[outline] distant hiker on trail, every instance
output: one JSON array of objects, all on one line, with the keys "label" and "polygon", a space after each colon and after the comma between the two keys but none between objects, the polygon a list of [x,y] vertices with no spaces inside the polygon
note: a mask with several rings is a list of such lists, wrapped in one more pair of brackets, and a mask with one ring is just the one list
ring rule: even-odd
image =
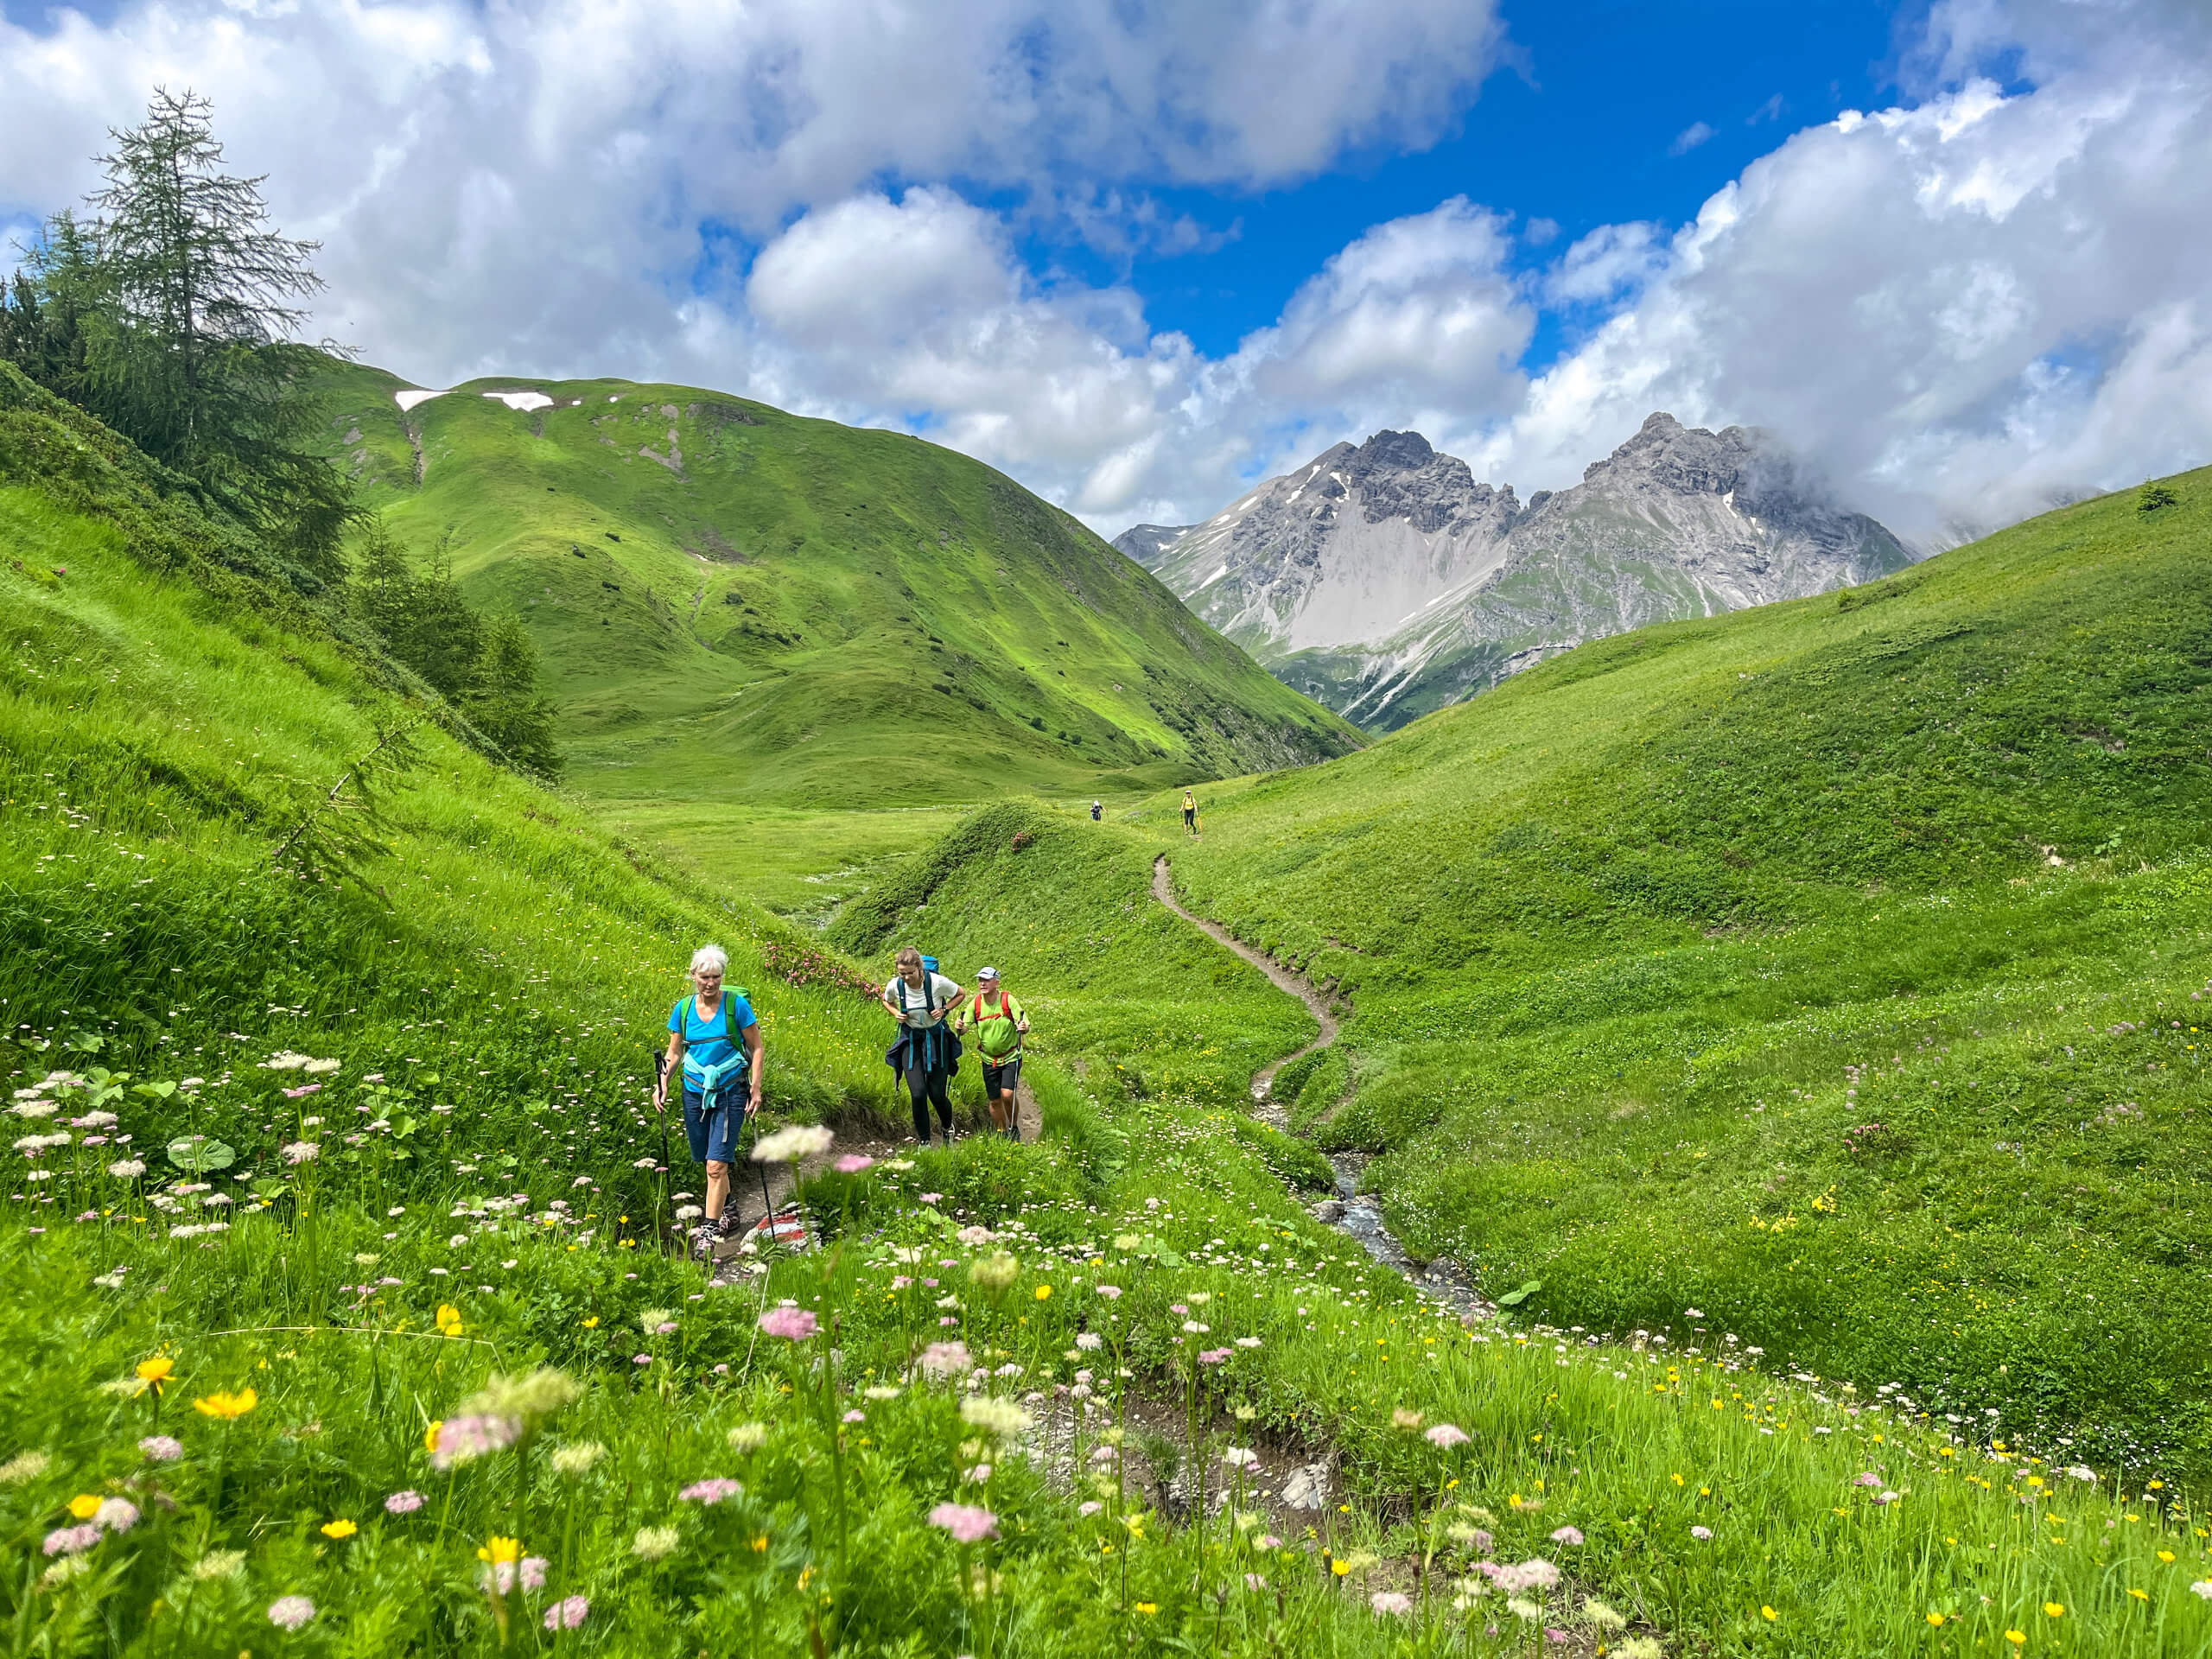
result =
[{"label": "distant hiker on trail", "polygon": [[998,969],[987,966],[977,972],[978,985],[971,1005],[961,1016],[963,1027],[975,1030],[982,1061],[987,1103],[995,1129],[1017,1141],[1020,1139],[1016,1103],[1021,1059],[1021,1038],[1031,1029],[1025,1012],[1011,995],[1001,989]]},{"label": "distant hiker on trail", "polygon": [[1090,816],[1093,822],[1097,822],[1101,820],[1103,814],[1103,803],[1095,798],[1090,806]]},{"label": "distant hiker on trail", "polygon": [[1198,836],[1197,804],[1193,792],[1186,788],[1184,794],[1182,804],[1182,819],[1187,832],[1194,837]]},{"label": "distant hiker on trail", "polygon": [[677,1002],[669,1018],[667,1063],[657,1082],[653,1100],[657,1114],[664,1111],[668,1078],[680,1075],[683,1119],[693,1158],[705,1166],[708,1179],[704,1223],[692,1233],[692,1252],[702,1259],[711,1254],[715,1243],[737,1231],[737,1211],[728,1204],[730,1162],[742,1122],[755,1116],[761,1103],[763,1047],[756,1014],[743,994],[724,989],[728,957],[721,946],[709,944],[694,953],[690,969],[696,993]]},{"label": "distant hiker on trail", "polygon": [[882,1003],[901,1024],[901,1033],[886,1056],[887,1063],[904,1078],[910,1096],[916,1138],[925,1147],[931,1141],[929,1107],[934,1103],[946,1147],[952,1141],[952,1109],[948,1081],[956,1071],[961,1046],[947,1020],[963,996],[962,988],[937,970],[938,963],[909,945],[898,952],[896,976],[884,987]]}]

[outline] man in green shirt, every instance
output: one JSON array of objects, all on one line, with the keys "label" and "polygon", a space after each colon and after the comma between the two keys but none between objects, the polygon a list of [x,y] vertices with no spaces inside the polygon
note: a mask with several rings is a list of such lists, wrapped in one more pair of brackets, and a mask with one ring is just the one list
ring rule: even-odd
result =
[{"label": "man in green shirt", "polygon": [[982,1060],[986,1098],[995,1128],[999,1133],[1020,1141],[1017,1098],[1021,1058],[1021,1039],[1031,1029],[1024,1010],[1012,995],[1002,989],[999,972],[994,967],[980,969],[972,1004],[962,1013],[963,1027],[974,1030]]}]

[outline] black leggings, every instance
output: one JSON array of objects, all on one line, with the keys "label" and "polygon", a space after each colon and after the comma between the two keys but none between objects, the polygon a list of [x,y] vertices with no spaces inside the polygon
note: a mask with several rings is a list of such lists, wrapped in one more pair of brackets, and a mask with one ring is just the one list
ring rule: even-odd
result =
[{"label": "black leggings", "polygon": [[904,1075],[910,1093],[916,1139],[926,1146],[930,1139],[929,1106],[933,1102],[946,1140],[950,1141],[954,1116],[949,1090],[949,1075],[945,1071],[931,1069],[924,1064],[910,1063]]}]

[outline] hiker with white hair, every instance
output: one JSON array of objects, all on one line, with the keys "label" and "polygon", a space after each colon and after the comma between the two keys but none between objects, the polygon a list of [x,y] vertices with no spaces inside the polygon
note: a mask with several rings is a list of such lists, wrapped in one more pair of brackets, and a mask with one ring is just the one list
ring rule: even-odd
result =
[{"label": "hiker with white hair", "polygon": [[758,1112],[762,1098],[763,1046],[757,1017],[742,991],[725,988],[728,956],[719,944],[705,944],[694,953],[690,969],[696,993],[677,1002],[670,1016],[667,1061],[655,1086],[656,1113],[664,1111],[668,1078],[681,1076],[681,1109],[692,1156],[706,1168],[705,1221],[692,1233],[692,1252],[702,1259],[711,1254],[715,1243],[737,1232],[737,1207],[729,1204],[730,1164],[742,1123]]}]

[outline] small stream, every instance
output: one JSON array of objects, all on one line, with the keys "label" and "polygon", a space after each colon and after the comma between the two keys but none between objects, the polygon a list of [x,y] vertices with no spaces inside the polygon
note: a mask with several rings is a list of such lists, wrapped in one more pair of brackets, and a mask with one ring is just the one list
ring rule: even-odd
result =
[{"label": "small stream", "polygon": [[1463,1268],[1447,1259],[1420,1266],[1408,1254],[1385,1224],[1379,1200],[1372,1194],[1359,1192],[1360,1179],[1369,1157],[1355,1151],[1325,1154],[1333,1169],[1339,1198],[1314,1205],[1316,1217],[1358,1242],[1373,1259],[1407,1278],[1419,1295],[1464,1318],[1492,1316],[1496,1309],[1482,1298]]},{"label": "small stream", "polygon": [[[1357,1241],[1373,1259],[1406,1278],[1423,1298],[1465,1319],[1493,1317],[1496,1307],[1483,1299],[1463,1268],[1446,1260],[1419,1266],[1386,1226],[1379,1200],[1358,1189],[1369,1155],[1357,1151],[1325,1154],[1333,1171],[1338,1196],[1311,1206],[1316,1217]],[[1272,1086],[1276,1074],[1292,1061],[1328,1048],[1336,1039],[1340,1027],[1327,997],[1317,988],[1236,938],[1224,927],[1192,914],[1174,898],[1166,858],[1162,855],[1155,862],[1153,891],[1157,901],[1260,969],[1279,989],[1302,1001],[1321,1027],[1314,1042],[1263,1067],[1251,1080],[1252,1117],[1281,1132],[1295,1135],[1285,1107],[1273,1097]]]}]

